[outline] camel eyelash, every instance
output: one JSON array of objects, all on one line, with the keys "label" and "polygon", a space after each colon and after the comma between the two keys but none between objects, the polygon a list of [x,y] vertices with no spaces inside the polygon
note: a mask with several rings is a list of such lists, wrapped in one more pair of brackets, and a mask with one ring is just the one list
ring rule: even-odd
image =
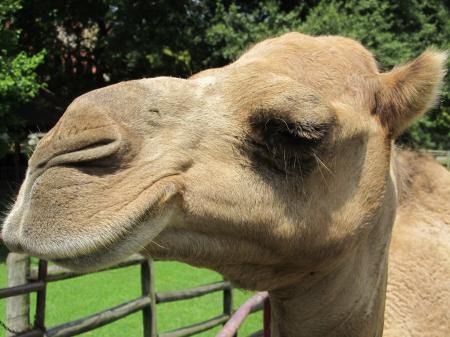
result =
[{"label": "camel eyelash", "polygon": [[300,151],[320,144],[327,134],[328,134],[331,127],[331,123],[325,123],[317,124],[317,123],[293,121],[274,115],[261,114],[251,120],[250,123],[255,140],[258,142],[264,143],[270,147],[279,147],[277,146],[290,147]]},{"label": "camel eyelash", "polygon": [[252,150],[253,156],[258,162],[264,162],[270,167],[284,174],[300,171],[305,173],[314,161],[314,155],[320,151],[321,146],[329,133],[331,127],[331,123],[327,123],[317,124],[305,122],[291,121],[272,114],[261,114],[250,121],[251,131],[247,138],[247,142]]}]

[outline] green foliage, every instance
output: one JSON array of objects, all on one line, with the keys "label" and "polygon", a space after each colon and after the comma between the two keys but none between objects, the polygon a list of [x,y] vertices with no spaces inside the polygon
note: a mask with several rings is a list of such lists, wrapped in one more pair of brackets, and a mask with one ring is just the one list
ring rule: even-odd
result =
[{"label": "green foliage", "polygon": [[[450,48],[450,37],[449,10],[444,1],[432,0],[407,0],[397,1],[363,0],[356,2],[336,1],[322,1],[312,10],[306,21],[299,25],[299,30],[312,34],[337,34],[351,37],[360,41],[371,50],[384,69],[389,69],[396,65],[403,63],[416,57],[428,47],[433,46],[446,51]],[[447,75],[440,104],[423,118],[419,119],[400,140],[409,145],[440,149],[450,149],[450,79]]]},{"label": "green foliage", "polygon": [[[20,33],[20,29],[14,28],[14,15],[21,7],[21,2],[18,0],[7,0],[0,2],[0,134],[7,133],[14,139],[23,137],[23,120],[14,113],[14,110],[37,95],[38,91],[42,86],[38,81],[35,71],[37,67],[44,60],[44,50],[34,55],[29,55],[24,51],[20,50],[18,43]],[[8,148],[5,143],[5,138],[0,139],[0,158]]]},{"label": "green foliage", "polygon": [[[27,0],[21,9],[18,0],[8,0],[2,4],[8,14],[18,11],[13,25],[23,30],[7,30],[10,36],[0,41],[13,41],[10,48],[3,48],[16,57],[21,50],[30,51],[47,50],[45,60],[38,68],[39,82],[48,82],[48,89],[54,94],[48,106],[66,107],[73,98],[89,90],[123,80],[164,75],[186,77],[205,68],[222,66],[234,60],[246,49],[259,40],[289,31],[299,31],[311,34],[338,34],[354,38],[360,41],[374,53],[384,70],[416,57],[426,48],[433,45],[441,49],[448,49],[450,40],[449,7],[445,0],[367,0],[355,1],[333,0],[278,1],[274,0],[253,1],[227,0],[149,1],[127,0],[87,0],[83,2],[69,0],[57,2],[50,0]],[[450,110],[449,78],[447,76],[440,105],[418,122],[401,138],[401,142],[432,148],[449,148]],[[25,76],[31,78],[33,66],[39,63],[43,54],[37,54],[35,59],[26,56],[31,63]],[[27,89],[32,97],[37,91]],[[19,95],[17,100],[24,101]]]},{"label": "green foliage", "polygon": [[206,32],[206,40],[211,50],[210,56],[204,61],[205,65],[214,64],[218,65],[232,61],[247,48],[256,42],[272,36],[294,30],[300,14],[300,8],[296,8],[287,13],[280,11],[279,4],[274,1],[261,2],[253,9],[249,12],[243,12],[241,7],[234,2],[227,8],[218,1],[215,13],[211,21],[211,25]]},{"label": "green foliage", "polygon": [[37,80],[35,70],[38,65],[43,61],[44,51],[29,57],[25,52],[21,52],[13,56],[9,56],[6,50],[0,50],[0,95],[1,99],[0,108],[0,116],[7,122],[0,124],[4,127],[20,124],[20,120],[15,116],[9,114],[11,109],[35,97],[42,85]]},{"label": "green foliage", "polygon": [[[403,0],[394,2],[385,0],[346,1],[342,0],[322,1],[308,6],[300,5],[287,12],[282,11],[282,2],[267,0],[260,3],[249,11],[245,11],[235,2],[226,8],[218,2],[216,14],[211,21],[212,25],[206,32],[206,39],[213,48],[205,64],[214,64],[226,63],[238,57],[243,48],[261,39],[288,31],[298,31],[314,35],[342,35],[356,39],[372,51],[384,70],[388,70],[394,66],[415,58],[428,47],[432,46],[445,50],[450,49],[450,15],[448,7],[444,1],[434,0]],[[400,141],[409,145],[440,149],[450,149],[450,79],[447,75],[440,103],[435,109],[419,120],[402,137]]]}]

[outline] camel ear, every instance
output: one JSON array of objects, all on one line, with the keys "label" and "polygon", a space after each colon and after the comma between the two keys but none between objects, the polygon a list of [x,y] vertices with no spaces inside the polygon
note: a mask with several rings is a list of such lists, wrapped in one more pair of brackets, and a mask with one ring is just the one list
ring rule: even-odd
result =
[{"label": "camel ear", "polygon": [[388,130],[391,137],[395,138],[401,134],[413,121],[417,117],[423,114],[435,104],[439,96],[439,91],[446,72],[445,65],[447,58],[447,53],[433,50],[427,50],[415,60],[407,64],[395,68],[391,71],[380,75],[380,89],[377,93],[376,98],[376,111],[382,123]]}]

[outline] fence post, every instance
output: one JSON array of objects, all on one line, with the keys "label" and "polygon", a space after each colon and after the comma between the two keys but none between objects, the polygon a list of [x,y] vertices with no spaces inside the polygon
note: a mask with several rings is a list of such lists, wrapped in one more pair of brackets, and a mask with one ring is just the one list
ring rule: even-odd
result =
[{"label": "fence post", "polygon": [[47,261],[43,260],[39,260],[38,269],[38,281],[44,282],[45,285],[43,289],[37,291],[36,300],[36,312],[34,324],[36,328],[40,329],[41,331],[45,331],[45,317],[46,295],[46,281],[47,277],[48,267]]},{"label": "fence post", "polygon": [[263,304],[263,315],[264,333],[263,337],[270,337],[271,333],[271,312],[270,297],[266,298]]},{"label": "fence post", "polygon": [[156,300],[154,282],[154,273],[153,260],[150,258],[145,261],[141,263],[141,287],[143,296],[149,296],[151,301],[150,306],[143,309],[143,325],[144,337],[157,337],[156,320]]},{"label": "fence post", "polygon": [[[12,331],[25,331],[31,328],[29,315],[30,305],[30,301],[29,294],[22,295],[7,298],[6,305],[6,324]],[[9,253],[7,257],[8,288],[9,287],[26,284],[30,268],[30,262],[29,255],[14,253]],[[6,337],[14,336],[16,334],[6,331]]]},{"label": "fence post", "polygon": [[[223,313],[229,316],[229,318],[232,316],[233,312],[233,293],[231,285],[223,290]],[[237,337],[237,331],[233,336],[233,337]]]}]

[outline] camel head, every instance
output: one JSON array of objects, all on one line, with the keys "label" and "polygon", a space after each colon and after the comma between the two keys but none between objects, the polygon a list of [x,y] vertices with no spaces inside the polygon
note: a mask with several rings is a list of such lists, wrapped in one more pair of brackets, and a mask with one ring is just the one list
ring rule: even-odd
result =
[{"label": "camel head", "polygon": [[429,50],[413,62],[380,74],[372,55],[355,41],[338,37],[313,37],[292,33],[256,45],[234,63],[223,68],[207,70],[188,79],[163,77],[124,82],[87,93],[74,101],[57,124],[39,143],[29,162],[29,167],[15,204],[4,222],[3,237],[9,248],[54,261],[77,270],[95,269],[115,263],[133,253],[140,252],[157,258],[177,260],[214,269],[246,288],[269,289],[293,282],[300,276],[323,271],[338,264],[379,227],[387,236],[395,213],[395,182],[390,174],[392,141],[419,115],[426,111],[435,101],[444,70],[445,54]]}]

